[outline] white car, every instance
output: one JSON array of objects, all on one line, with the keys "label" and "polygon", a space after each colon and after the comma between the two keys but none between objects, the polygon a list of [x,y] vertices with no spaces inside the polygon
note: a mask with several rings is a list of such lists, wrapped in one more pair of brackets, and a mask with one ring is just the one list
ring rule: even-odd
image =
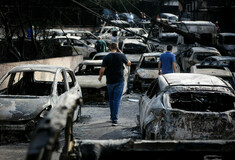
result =
[{"label": "white car", "polygon": [[[156,52],[154,53],[144,53],[141,57],[135,71],[134,76],[133,89],[138,89],[142,92],[146,91],[147,88],[151,85],[152,81],[158,77],[159,76],[158,63],[160,59],[160,57],[162,53],[160,52]],[[176,72],[179,73],[180,71],[180,69],[177,63],[176,64]]]},{"label": "white car", "polygon": [[170,22],[168,23],[176,23],[178,20],[178,16],[175,15],[171,13],[160,13],[160,18],[166,19]]},{"label": "white car", "polygon": [[149,45],[144,43],[140,40],[136,39],[125,39],[124,41],[120,42],[119,43],[119,47],[125,55],[126,55],[127,59],[131,61],[131,73],[133,73],[134,72],[137,65],[139,61],[142,54],[144,53],[148,53],[152,52],[152,51]]},{"label": "white car", "polygon": [[[78,65],[74,70],[77,81],[79,81],[79,84],[81,87],[83,95],[84,103],[91,102],[102,102],[108,99],[107,94],[106,82],[106,78],[105,73],[101,81],[98,80],[99,75],[99,71],[101,67],[102,63],[102,60],[84,60],[82,63],[78,64]],[[127,92],[128,81],[129,73],[129,68],[128,66],[124,66],[124,87],[123,94]]]},{"label": "white car", "polygon": [[99,37],[108,43],[111,43],[112,39],[112,34],[111,34],[113,30],[116,30],[118,33],[119,35],[119,28],[114,26],[105,26],[101,27],[98,31],[99,32],[96,32]]},{"label": "white car", "polygon": [[80,39],[80,37],[72,36],[58,36],[53,39],[57,40],[62,46],[72,46],[73,50],[73,55],[82,54],[84,58],[88,59],[89,58],[91,59],[96,53],[97,52],[95,48],[95,45],[93,44],[89,44],[85,41]]},{"label": "white car", "polygon": [[72,36],[80,37],[81,39],[87,41],[92,44],[95,44],[98,39],[98,37],[94,35],[94,34],[89,31],[75,31],[71,32],[68,32],[67,35]]},{"label": "white car", "polygon": [[176,59],[179,65],[181,65],[181,69],[185,72],[189,72],[190,71],[190,67],[201,62],[202,61],[207,57],[212,56],[221,56],[220,52],[215,48],[213,47],[193,47],[189,49],[184,51],[177,54],[176,55]]},{"label": "white car", "polygon": [[[119,41],[123,41],[123,40],[128,38],[131,39],[137,39],[135,38],[139,39],[143,39],[141,38],[143,37],[137,36],[140,35],[147,38],[148,37],[148,33],[145,29],[141,28],[126,28],[126,30],[122,29],[118,35],[119,37]],[[138,35],[136,35],[137,33]]]}]

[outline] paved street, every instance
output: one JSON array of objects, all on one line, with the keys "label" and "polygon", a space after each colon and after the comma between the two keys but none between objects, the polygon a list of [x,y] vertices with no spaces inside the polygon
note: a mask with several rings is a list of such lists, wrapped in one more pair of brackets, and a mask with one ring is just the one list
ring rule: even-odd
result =
[{"label": "paved street", "polygon": [[82,109],[82,118],[80,123],[76,123],[74,126],[74,134],[75,138],[80,139],[117,139],[128,138],[132,137],[133,138],[137,138],[140,136],[138,132],[136,115],[137,117],[138,113],[138,101],[139,95],[137,94],[126,94],[128,95],[124,95],[122,101],[119,116],[119,125],[117,126],[111,126],[111,122],[109,118],[109,110],[108,105],[101,105],[97,106],[91,105],[85,105]]}]

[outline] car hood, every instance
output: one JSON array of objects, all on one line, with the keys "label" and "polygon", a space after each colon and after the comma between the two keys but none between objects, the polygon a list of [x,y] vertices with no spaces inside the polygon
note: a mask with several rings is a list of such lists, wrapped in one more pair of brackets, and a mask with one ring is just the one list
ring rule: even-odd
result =
[{"label": "car hood", "polygon": [[137,74],[138,74],[140,78],[147,79],[154,79],[158,77],[158,69],[145,69],[139,68],[141,69],[137,69]]},{"label": "car hood", "polygon": [[49,97],[25,97],[7,96],[9,97],[0,97],[0,120],[3,121],[18,121],[29,120],[34,118],[39,115],[42,110],[49,104]]},{"label": "car hood", "polygon": [[102,78],[102,81],[99,81],[98,78],[100,76],[96,75],[84,75],[82,76],[76,76],[76,78],[78,82],[82,89],[83,88],[94,88],[98,89],[106,86],[106,78],[105,74]]},{"label": "car hood", "polygon": [[224,45],[225,50],[232,51],[234,51],[235,49],[235,45]]}]

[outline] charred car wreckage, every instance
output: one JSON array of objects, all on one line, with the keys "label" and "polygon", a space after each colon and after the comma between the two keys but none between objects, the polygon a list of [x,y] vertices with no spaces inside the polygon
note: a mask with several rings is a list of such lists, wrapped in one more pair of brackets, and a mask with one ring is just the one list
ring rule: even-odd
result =
[{"label": "charred car wreckage", "polygon": [[[160,59],[160,55],[163,53],[157,52],[155,53],[144,53],[141,57],[139,62],[136,68],[134,75],[133,89],[138,89],[143,92],[144,91],[151,85],[152,81],[158,77],[158,63]],[[176,66],[177,73],[180,72],[180,69],[177,63]]]},{"label": "charred car wreckage", "polygon": [[141,97],[139,103],[140,125],[143,138],[148,139],[157,139],[180,140],[207,140],[220,139],[229,140],[235,138],[235,109],[234,105],[235,97],[234,91],[230,85],[225,81],[217,77],[202,74],[180,73],[173,74],[169,74],[161,75],[156,79],[153,82],[146,93]]},{"label": "charred car wreckage", "polygon": [[189,72],[191,66],[199,63],[205,59],[206,57],[213,56],[221,56],[220,52],[215,48],[211,47],[193,47],[191,48],[181,52],[177,52],[176,54],[176,58],[177,62],[181,67],[181,70],[185,72]]},{"label": "charred car wreckage", "polygon": [[[76,78],[80,85],[82,90],[83,95],[84,103],[89,102],[103,102],[108,99],[107,92],[106,83],[106,79],[105,75],[101,82],[99,80],[98,82],[99,71],[101,67],[102,63],[102,60],[85,60],[77,66],[74,71],[75,73]],[[128,83],[129,71],[130,70],[128,66],[124,66],[124,79],[125,83],[124,85],[123,94],[127,92],[128,86],[127,88]]]},{"label": "charred car wreckage", "polygon": [[55,105],[60,99],[64,95],[69,94],[76,94],[79,98],[81,100],[74,113],[74,121],[80,118],[82,101],[82,93],[79,85],[75,78],[74,72],[68,68],[46,65],[37,65],[32,64],[28,65],[23,65],[15,67],[8,72],[1,78],[0,83],[0,130],[2,134],[5,131],[27,131],[31,132],[36,126],[39,120],[49,113],[49,111],[53,109]]}]

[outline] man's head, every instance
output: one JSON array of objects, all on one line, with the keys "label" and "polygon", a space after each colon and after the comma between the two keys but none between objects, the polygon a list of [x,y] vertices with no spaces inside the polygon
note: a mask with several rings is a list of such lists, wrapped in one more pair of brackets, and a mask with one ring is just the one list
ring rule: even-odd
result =
[{"label": "man's head", "polygon": [[171,45],[167,45],[167,51],[172,51],[173,46]]},{"label": "man's head", "polygon": [[117,50],[118,46],[117,43],[111,43],[110,48],[112,50]]}]

